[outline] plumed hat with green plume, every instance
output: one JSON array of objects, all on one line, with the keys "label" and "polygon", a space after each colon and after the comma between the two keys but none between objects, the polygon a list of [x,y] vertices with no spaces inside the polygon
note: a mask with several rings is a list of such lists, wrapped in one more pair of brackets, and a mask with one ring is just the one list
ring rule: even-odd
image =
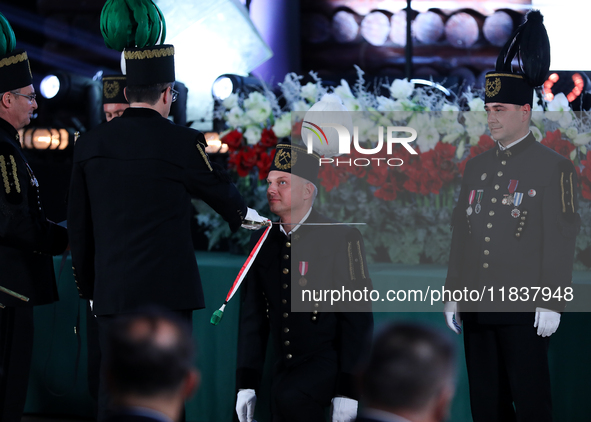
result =
[{"label": "plumed hat with green plume", "polygon": [[161,83],[174,82],[175,78],[174,65],[174,46],[163,44],[166,36],[166,27],[163,14],[152,0],[107,0],[101,12],[101,31],[107,47],[123,52],[127,77],[127,86],[144,85],[149,85]]},{"label": "plumed hat with green plume", "polygon": [[4,16],[0,13],[0,93],[22,88],[32,84],[33,79],[27,54],[24,50],[14,50],[16,43],[15,35],[13,30],[9,23]]},{"label": "plumed hat with green plume", "polygon": [[[513,35],[507,42],[501,51],[497,59],[495,71],[487,73],[486,77],[485,98],[485,103],[499,102],[519,105],[532,104],[533,100],[533,89],[542,85],[546,78],[550,65],[550,44],[541,13],[536,10],[531,10],[526,16],[525,22],[518,27]],[[518,72],[513,72],[512,60],[518,58],[519,68]]]}]

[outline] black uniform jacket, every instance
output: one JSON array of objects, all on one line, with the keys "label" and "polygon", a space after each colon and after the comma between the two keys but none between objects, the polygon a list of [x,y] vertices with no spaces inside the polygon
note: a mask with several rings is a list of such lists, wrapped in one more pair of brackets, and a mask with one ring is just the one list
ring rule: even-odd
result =
[{"label": "black uniform jacket", "polygon": [[0,192],[0,285],[30,298],[29,303],[0,292],[0,303],[9,306],[31,306],[51,303],[58,300],[52,256],[62,253],[68,245],[67,230],[46,220],[40,201],[38,183],[21,150],[18,133],[13,126],[0,118],[0,177],[2,181]]},{"label": "black uniform jacket", "polygon": [[[580,227],[580,218],[576,210],[576,174],[571,161],[537,142],[531,133],[524,140],[503,152],[498,146],[473,158],[467,163],[457,206],[453,214],[453,236],[445,289],[475,289],[485,293],[483,301],[460,304],[460,310],[479,311],[487,310],[496,312],[477,314],[480,322],[503,323],[531,323],[531,314],[538,306],[562,312],[567,302],[557,296],[545,301],[541,290],[534,301],[534,287],[549,288],[553,294],[571,285],[571,281],[576,235]],[[503,204],[512,181],[517,184],[515,192],[523,194],[521,204]],[[511,288],[519,288],[519,300],[512,301],[509,296]],[[499,290],[504,286],[504,302]],[[497,313],[497,311],[512,311],[507,313]],[[491,287],[494,295],[491,302]]]},{"label": "black uniform jacket", "polygon": [[204,151],[205,145],[203,134],[195,130],[176,125],[153,110],[145,108],[128,108],[121,117],[101,125],[80,138],[75,147],[73,171],[69,197],[68,220],[75,277],[81,297],[95,300],[94,309],[96,315],[109,315],[128,311],[140,306],[155,304],[174,310],[204,308],[204,299],[190,232],[190,221],[192,213],[191,195],[202,199],[227,220],[234,231],[239,228],[246,209],[243,199],[224,171],[210,162]]},{"label": "black uniform jacket", "polygon": [[[367,312],[323,312],[325,303],[309,302],[307,312],[292,312],[292,292],[299,298],[301,272],[300,263],[308,263],[305,276],[307,289],[321,289],[328,286],[334,289],[371,289],[371,281],[368,274],[363,241],[359,230],[346,226],[300,226],[289,241],[278,225],[274,225],[250,270],[246,282],[242,286],[242,303],[239,334],[237,374],[237,388],[258,388],[264,363],[267,339],[270,333],[276,357],[275,371],[280,373],[283,369],[297,367],[316,354],[337,361],[338,373],[334,374],[335,380],[335,394],[356,398],[352,374],[364,350],[363,346],[372,334],[373,320],[370,303],[356,303],[356,310],[363,310]],[[305,223],[332,221],[312,210]],[[255,244],[262,234],[262,230],[253,234],[251,244]],[[292,290],[292,281],[299,285]]]}]

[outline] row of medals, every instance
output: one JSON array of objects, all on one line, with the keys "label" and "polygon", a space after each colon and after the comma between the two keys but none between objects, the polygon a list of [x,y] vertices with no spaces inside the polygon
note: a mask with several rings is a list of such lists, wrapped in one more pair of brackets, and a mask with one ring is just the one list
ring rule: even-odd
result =
[{"label": "row of medals", "polygon": [[[515,195],[520,193],[516,192],[512,194],[505,194],[501,202],[503,205],[507,205],[509,206],[513,205],[515,199]],[[514,218],[518,218],[521,213],[519,209],[517,204],[511,212],[511,216]],[[479,214],[482,208],[480,202],[482,198],[481,196],[474,208],[474,213]],[[468,216],[472,215],[473,211],[472,207],[470,204],[466,211]],[[533,194],[531,192],[530,196],[535,195],[535,191],[532,190]],[[479,191],[482,192],[483,195],[483,191]]]}]

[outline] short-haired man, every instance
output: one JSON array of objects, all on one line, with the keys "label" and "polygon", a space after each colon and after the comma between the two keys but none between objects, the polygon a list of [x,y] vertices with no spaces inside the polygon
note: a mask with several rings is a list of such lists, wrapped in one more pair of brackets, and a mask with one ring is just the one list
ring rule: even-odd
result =
[{"label": "short-haired man", "polygon": [[[174,88],[174,47],[169,44],[139,49],[127,49],[125,53],[127,73],[126,95],[131,105],[122,116],[83,135],[76,144],[69,200],[68,227],[72,241],[72,260],[77,284],[82,297],[94,300],[94,310],[99,326],[99,341],[103,344],[104,332],[114,315],[129,312],[140,306],[157,305],[176,312],[190,323],[192,310],[204,308],[204,298],[190,231],[192,212],[191,196],[201,198],[225,218],[232,230],[238,230],[247,214],[247,208],[240,194],[223,169],[210,162],[204,151],[206,145],[203,133],[171,123],[167,118],[177,94]],[[108,405],[105,388],[99,389],[99,421],[103,418]]]},{"label": "short-haired man", "polygon": [[[333,421],[350,421],[356,417],[358,396],[353,379],[354,368],[363,354],[364,339],[370,337],[373,327],[371,305],[356,309],[366,312],[351,312],[344,303],[341,312],[334,312],[318,302],[298,303],[303,289],[356,289],[371,288],[362,238],[358,230],[347,226],[337,225],[313,209],[319,163],[318,154],[308,154],[305,147],[282,143],[277,148],[268,178],[267,197],[271,212],[279,216],[281,224],[273,226],[250,269],[246,282],[242,286],[243,300],[241,310],[238,349],[237,382],[238,393],[236,408],[240,422],[252,422],[257,392],[260,385],[268,336],[272,343],[275,355],[271,409],[274,421],[313,422],[325,421],[325,409],[333,402]],[[254,246],[262,235],[263,230],[254,233],[250,243]]]},{"label": "short-haired man", "polygon": [[143,312],[118,317],[111,325],[107,338],[107,345],[105,355],[105,366],[107,385],[113,398],[115,412],[108,420],[112,422],[169,422],[178,421],[185,402],[197,388],[200,376],[194,366],[194,348],[189,326],[183,321],[170,314],[155,309]]},{"label": "short-haired man", "polygon": [[454,345],[446,336],[426,326],[410,323],[389,324],[381,330],[374,341],[370,355],[360,374],[360,388],[363,399],[364,409],[356,422],[441,422],[448,419],[451,402],[455,391],[456,354]]},{"label": "short-haired man", "polygon": [[120,117],[127,108],[129,108],[129,104],[124,94],[124,90],[127,84],[126,75],[107,75],[103,77],[103,108],[107,122],[111,121],[113,118]]},{"label": "short-haired man", "polygon": [[0,267],[0,285],[28,298],[28,303],[0,291],[0,302],[3,306],[0,310],[0,419],[4,422],[19,422],[25,405],[33,343],[33,306],[47,304],[58,300],[52,256],[62,253],[68,245],[67,230],[47,220],[39,197],[39,185],[21,148],[18,131],[30,123],[30,119],[37,106],[28,57],[26,51],[11,51],[0,56]]},{"label": "short-haired man", "polygon": [[[525,23],[519,28],[520,40],[510,40],[498,59],[497,70],[486,74],[485,106],[491,135],[498,142],[496,147],[467,162],[457,206],[453,215],[453,232],[449,266],[445,288],[449,290],[475,289],[489,293],[480,303],[459,303],[464,329],[464,339],[472,415],[475,422],[490,421],[552,421],[550,377],[547,355],[550,335],[557,330],[565,303],[556,295],[546,302],[534,293],[543,289],[563,297],[571,283],[576,235],[580,226],[580,218],[576,211],[576,172],[571,161],[537,142],[529,129],[532,110],[533,88],[543,82],[549,67],[549,43],[539,12],[530,12]],[[445,314],[448,326],[456,332],[460,332],[458,306],[454,301],[445,304]],[[520,54],[526,73],[516,74],[511,72],[512,55],[506,49]],[[515,292],[519,294],[516,301],[510,294]]]}]

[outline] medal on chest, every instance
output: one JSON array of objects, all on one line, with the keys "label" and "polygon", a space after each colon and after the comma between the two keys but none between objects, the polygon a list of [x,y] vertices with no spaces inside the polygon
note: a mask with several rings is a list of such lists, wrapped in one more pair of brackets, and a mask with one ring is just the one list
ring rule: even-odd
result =
[{"label": "medal on chest", "polygon": [[515,206],[515,207],[511,212],[511,216],[514,218],[518,218],[521,214],[519,209],[518,208],[522,201],[523,197],[523,193],[515,192],[514,195],[513,202]]},{"label": "medal on chest", "polygon": [[512,205],[514,202],[514,193],[517,188],[519,182],[520,181],[511,179],[508,186],[509,194],[505,194],[503,199],[502,202],[503,205]]},{"label": "medal on chest", "polygon": [[477,190],[476,196],[476,200],[477,202],[475,206],[475,210],[476,214],[479,214],[481,210],[481,203],[483,196],[483,194],[484,190],[480,189],[482,190]]},{"label": "medal on chest", "polygon": [[467,217],[468,216],[470,216],[473,212],[472,203],[474,202],[475,196],[476,191],[472,189],[469,195],[469,206],[466,210]]},{"label": "medal on chest", "polygon": [[298,283],[301,287],[305,287],[307,284],[307,280],[305,277],[308,271],[308,262],[306,261],[300,261],[299,264],[299,272],[301,276]]}]

